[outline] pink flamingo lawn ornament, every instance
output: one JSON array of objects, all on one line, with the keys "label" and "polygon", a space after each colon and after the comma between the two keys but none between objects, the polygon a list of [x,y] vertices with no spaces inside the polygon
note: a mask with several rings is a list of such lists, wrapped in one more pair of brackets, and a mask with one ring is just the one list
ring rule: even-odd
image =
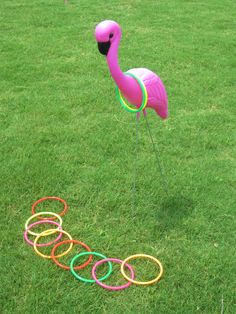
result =
[{"label": "pink flamingo lawn ornament", "polygon": [[[142,100],[142,92],[138,83],[134,78],[123,73],[120,68],[118,62],[118,49],[122,33],[119,24],[114,21],[106,20],[97,25],[95,31],[95,37],[98,44],[98,48],[101,54],[106,55],[106,58],[111,75],[120,90],[129,102],[137,107],[141,106]],[[135,68],[128,71],[142,80],[146,88],[148,98],[146,107],[153,108],[162,119],[166,119],[168,115],[168,100],[165,88],[160,78],[153,72],[145,68]],[[146,116],[145,108],[143,112]]]}]

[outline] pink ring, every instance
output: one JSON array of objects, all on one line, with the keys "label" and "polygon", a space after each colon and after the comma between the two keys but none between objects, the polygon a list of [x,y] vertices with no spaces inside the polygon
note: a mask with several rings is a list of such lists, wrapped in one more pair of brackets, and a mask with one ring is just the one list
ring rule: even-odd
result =
[{"label": "pink ring", "polygon": [[[103,263],[110,261],[116,262],[117,263],[122,264],[123,261],[115,258],[107,258],[99,261],[93,266],[92,271],[92,276],[96,283],[102,287],[106,289],[115,291],[120,290],[127,288],[131,285],[131,282],[129,282],[126,284],[119,286],[112,286],[106,285],[98,280],[96,276],[96,270],[97,266],[98,266]],[[130,271],[131,275],[131,278],[134,279],[134,272],[132,268],[129,264],[125,264]]]},{"label": "pink ring", "polygon": [[[54,221],[50,220],[43,220],[32,223],[25,231],[24,234],[24,238],[27,243],[32,246],[34,246],[34,244],[30,239],[29,241],[28,234],[28,230],[32,228],[34,226],[40,224],[47,223],[56,225],[60,228],[58,229],[62,229],[61,225],[58,223]],[[37,244],[38,247],[48,246],[52,244],[61,239],[62,235],[62,233],[60,233],[58,237],[53,241],[48,243],[41,244]]]}]

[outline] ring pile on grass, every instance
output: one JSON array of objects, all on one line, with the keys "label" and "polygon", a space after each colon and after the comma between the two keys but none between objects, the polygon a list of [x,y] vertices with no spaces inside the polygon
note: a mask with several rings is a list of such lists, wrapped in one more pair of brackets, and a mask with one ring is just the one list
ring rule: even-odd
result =
[{"label": "ring pile on grass", "polygon": [[[46,197],[38,200],[32,205],[32,216],[26,221],[25,225],[24,238],[27,243],[32,246],[37,254],[43,258],[50,259],[58,266],[66,270],[70,270],[74,277],[79,280],[88,283],[96,283],[103,288],[111,290],[121,290],[129,287],[132,283],[138,285],[150,285],[159,281],[163,274],[163,267],[159,260],[150,255],[142,254],[138,254],[130,256],[123,260],[115,258],[108,258],[104,255],[100,253],[92,251],[90,247],[84,243],[78,240],[72,239],[72,237],[69,233],[62,229],[62,216],[68,211],[68,207],[65,201],[58,197]],[[133,268],[127,262],[137,258],[144,258],[152,261],[160,268],[159,274],[153,279],[149,281],[139,281],[135,280],[135,273]],[[112,263],[110,262],[121,264],[120,272],[127,282],[128,283],[118,286],[107,285],[103,283],[112,273]],[[59,214],[47,211],[35,213],[35,209],[37,205],[46,200],[56,200],[60,202],[64,205],[63,211]],[[78,244],[87,250],[87,252],[82,252],[74,256],[70,262],[70,266],[67,266],[59,262],[58,259],[66,255],[71,251],[74,244]],[[91,275],[93,279],[87,279],[78,274],[78,270],[82,269],[88,266],[92,261],[93,255],[102,259],[92,265]],[[107,262],[108,266],[108,271],[103,277],[97,278],[96,270],[99,265]],[[47,224],[54,225],[58,228],[53,228],[47,229],[39,233],[33,232],[31,228],[43,224]],[[55,234],[55,232],[59,234],[55,240],[44,243],[38,243],[40,239]],[[39,247],[43,247],[52,245],[54,244],[50,255],[46,255],[40,252]],[[70,244],[67,250],[55,256],[55,254],[59,247],[66,244]],[[88,256],[88,260],[82,264],[77,266],[74,265],[77,260],[83,256]],[[70,239],[56,243],[61,239],[63,234],[67,236]],[[28,233],[36,237],[33,243],[29,238]],[[35,218],[40,219],[40,220],[29,225],[29,223]],[[130,278],[125,272],[125,267],[130,272]],[[57,218],[59,222],[53,221]],[[42,217],[46,215],[51,217]]]}]

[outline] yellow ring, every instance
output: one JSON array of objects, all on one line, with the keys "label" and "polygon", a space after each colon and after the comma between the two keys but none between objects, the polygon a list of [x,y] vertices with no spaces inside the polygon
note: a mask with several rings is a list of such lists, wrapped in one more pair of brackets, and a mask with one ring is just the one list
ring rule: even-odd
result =
[{"label": "yellow ring", "polygon": [[[54,233],[59,232],[67,235],[70,240],[72,240],[72,238],[70,234],[63,230],[51,229],[49,229],[44,231],[37,236],[34,241],[34,249],[37,254],[44,258],[46,258],[51,259],[52,257],[48,255],[45,255],[40,252],[39,251],[37,247],[37,243],[40,237],[41,238],[43,236]],[[59,258],[65,255],[70,252],[73,246],[73,243],[71,243],[68,249],[64,252],[56,256],[55,257],[55,258]],[[40,214],[42,214],[41,212]]]},{"label": "yellow ring", "polygon": [[[59,223],[62,227],[62,219],[58,214],[51,212],[41,212],[37,213],[33,215],[26,221],[25,226],[25,230],[28,229],[29,222],[34,218],[43,214],[50,215],[50,216],[53,215],[58,218],[59,222]],[[36,233],[30,230],[28,230],[28,233],[35,236],[37,236],[41,233]],[[50,229],[53,230],[59,230],[59,228],[54,228],[56,229]],[[44,236],[48,235],[50,234],[45,233]],[[55,233],[53,232],[49,233],[51,234]]]},{"label": "yellow ring", "polygon": [[[126,103],[120,90],[118,89],[119,96],[121,100],[121,102],[124,108],[125,108],[125,105],[128,109],[128,111],[136,113],[139,112],[137,109],[131,107]],[[147,92],[145,87],[145,96],[146,100],[142,110],[144,110],[147,104]]]},{"label": "yellow ring", "polygon": [[[123,261],[121,265],[121,272],[125,279],[132,283],[139,285],[150,285],[155,283],[160,279],[163,274],[163,267],[159,260],[158,260],[154,257],[149,255],[143,254],[138,254],[130,256]],[[155,261],[154,262],[160,267],[160,272],[157,277],[152,280],[144,282],[140,281],[137,281],[130,278],[125,274],[124,269],[125,264],[129,261],[136,258],[140,258],[138,257],[145,258]]]},{"label": "yellow ring", "polygon": [[141,105],[138,109],[130,107],[125,101],[121,92],[119,88],[117,86],[116,92],[117,90],[118,97],[121,104],[124,108],[126,110],[130,112],[137,113],[145,109],[146,105],[147,105],[148,97],[147,91],[145,86],[142,80],[138,77],[132,73],[130,72],[126,72],[125,74],[130,76],[134,78],[138,83],[141,88],[143,97],[144,98]]}]

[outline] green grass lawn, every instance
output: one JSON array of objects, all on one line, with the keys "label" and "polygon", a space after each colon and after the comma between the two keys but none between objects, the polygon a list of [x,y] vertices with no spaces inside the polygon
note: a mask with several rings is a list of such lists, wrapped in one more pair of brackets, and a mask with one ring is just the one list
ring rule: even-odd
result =
[{"label": "green grass lawn", "polygon": [[[229,313],[236,313],[235,296],[235,141],[235,62],[235,0],[186,1],[180,0],[69,0],[66,6],[62,0],[3,0],[0,5],[1,16],[0,109],[0,150],[1,258],[0,313],[23,313],[102,313],[179,313]],[[145,253],[157,257],[164,265],[164,276],[158,284],[146,287],[133,286],[120,292],[110,292],[96,285],[79,282],[70,273],[59,268],[53,262],[39,258],[23,240],[24,223],[31,214],[31,204],[42,196],[60,196],[68,202],[69,209],[63,220],[63,226],[73,237],[86,243],[94,250],[107,256],[123,259],[135,253]],[[145,124],[145,120],[141,118],[137,168],[136,209],[132,205],[132,188],[135,153],[135,117],[123,110],[116,99],[114,87],[104,57],[99,54],[94,37],[95,24],[105,19],[115,19],[122,26],[123,34],[119,52],[121,66],[124,71],[134,67],[147,67],[160,75],[166,87],[169,98],[169,120],[161,121],[151,109],[148,113],[152,133],[159,150],[168,181],[168,195],[164,192],[150,139]],[[156,275],[156,267],[138,260],[135,264],[138,280],[150,279]],[[107,282],[111,284],[124,282],[117,272]],[[67,264],[79,249],[75,246],[70,255],[62,259]],[[80,273],[90,277],[89,269]]]}]

